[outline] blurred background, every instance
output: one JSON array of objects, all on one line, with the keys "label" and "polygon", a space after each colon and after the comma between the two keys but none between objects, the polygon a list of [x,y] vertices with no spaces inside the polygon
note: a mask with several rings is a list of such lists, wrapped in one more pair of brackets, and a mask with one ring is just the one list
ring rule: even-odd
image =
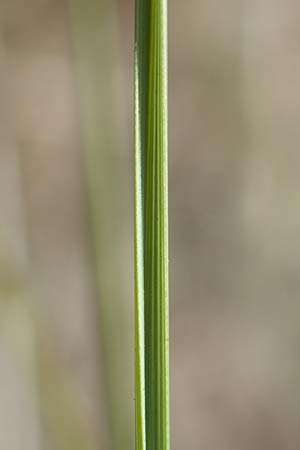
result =
[{"label": "blurred background", "polygon": [[[128,0],[0,0],[0,434],[0,450],[130,450],[134,448],[133,265],[133,86],[134,0]],[[299,179],[300,105],[300,3],[294,0],[230,0],[224,3],[216,0],[169,1],[169,120],[171,385],[171,433],[173,450],[295,450],[300,448],[300,302]]]}]

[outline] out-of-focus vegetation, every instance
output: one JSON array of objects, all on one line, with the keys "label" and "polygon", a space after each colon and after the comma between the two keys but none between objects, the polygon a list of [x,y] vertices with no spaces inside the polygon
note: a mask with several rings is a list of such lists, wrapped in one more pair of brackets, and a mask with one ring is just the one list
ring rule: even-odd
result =
[{"label": "out-of-focus vegetation", "polygon": [[[0,448],[4,450],[81,450],[134,448],[133,320],[133,81],[134,1],[80,0],[1,0],[0,5],[0,391]],[[171,348],[171,441],[173,449],[270,450],[299,448],[300,390],[298,352],[299,328],[300,258],[298,248],[299,133],[300,103],[297,86],[300,70],[299,35],[300,7],[294,0],[236,1],[197,0],[189,2],[169,1],[170,223]]]}]

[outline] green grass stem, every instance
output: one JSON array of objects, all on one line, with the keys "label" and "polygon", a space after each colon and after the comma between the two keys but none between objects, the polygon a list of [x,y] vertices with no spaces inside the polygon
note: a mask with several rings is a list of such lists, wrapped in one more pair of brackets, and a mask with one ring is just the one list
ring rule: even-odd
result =
[{"label": "green grass stem", "polygon": [[167,0],[136,0],[135,80],[135,261],[136,323],[136,450],[169,450],[170,445],[169,424],[169,333],[168,304],[168,220],[167,131]]}]

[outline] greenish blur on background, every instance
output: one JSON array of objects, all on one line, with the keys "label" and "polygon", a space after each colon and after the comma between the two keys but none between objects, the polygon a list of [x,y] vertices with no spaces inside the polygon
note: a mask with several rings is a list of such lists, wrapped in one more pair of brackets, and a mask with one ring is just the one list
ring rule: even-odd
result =
[{"label": "greenish blur on background", "polygon": [[[133,86],[134,0],[0,0],[0,450],[134,450],[133,222]],[[169,0],[169,136],[171,395],[171,441],[173,450],[299,450],[300,446],[300,125],[300,3],[293,0],[190,0]]]}]

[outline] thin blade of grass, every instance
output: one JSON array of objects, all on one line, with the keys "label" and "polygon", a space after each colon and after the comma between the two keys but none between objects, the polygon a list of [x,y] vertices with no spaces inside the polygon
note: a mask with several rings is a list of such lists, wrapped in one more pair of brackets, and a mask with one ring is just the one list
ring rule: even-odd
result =
[{"label": "thin blade of grass", "polygon": [[136,323],[136,450],[169,450],[169,377],[168,282],[168,208],[167,179],[167,0],[136,0],[135,91],[135,257]]}]

